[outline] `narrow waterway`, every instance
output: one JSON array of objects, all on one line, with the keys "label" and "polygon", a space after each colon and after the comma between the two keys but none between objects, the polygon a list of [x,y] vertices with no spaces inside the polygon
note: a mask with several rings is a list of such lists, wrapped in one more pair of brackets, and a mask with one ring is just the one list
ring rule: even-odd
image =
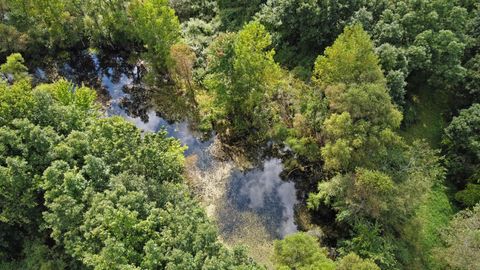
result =
[{"label": "narrow waterway", "polygon": [[275,158],[267,158],[248,168],[242,168],[222,152],[221,144],[214,135],[206,139],[194,131],[187,117],[179,121],[168,121],[160,115],[163,107],[172,108],[171,100],[162,98],[158,93],[165,90],[148,87],[143,83],[141,65],[137,63],[129,64],[121,57],[100,57],[92,53],[85,52],[63,62],[53,61],[35,69],[37,80],[46,82],[63,76],[77,84],[84,84],[97,90],[101,102],[105,104],[107,115],[120,115],[146,132],[157,132],[163,129],[171,136],[176,138],[189,149],[185,150],[186,162],[186,175],[192,190],[206,208],[210,217],[217,222],[222,240],[231,245],[241,244],[250,248],[252,257],[262,262],[268,263],[272,250],[273,239],[278,239],[297,231],[294,216],[294,207],[297,202],[296,190],[293,182],[282,180],[281,175],[283,168],[282,160]]}]

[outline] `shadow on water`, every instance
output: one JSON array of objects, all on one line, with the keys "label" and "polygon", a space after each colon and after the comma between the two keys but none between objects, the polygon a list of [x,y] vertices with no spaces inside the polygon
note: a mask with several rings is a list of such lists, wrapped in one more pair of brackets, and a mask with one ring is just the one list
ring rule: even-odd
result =
[{"label": "shadow on water", "polygon": [[[190,166],[196,166],[192,171],[193,178],[199,178],[201,185],[211,185],[212,189],[223,189],[212,203],[216,204],[214,217],[217,221],[223,239],[238,239],[245,230],[255,230],[267,235],[269,241],[280,238],[297,230],[294,219],[294,207],[297,202],[296,189],[292,182],[282,180],[281,175],[284,167],[280,159],[266,158],[257,165],[245,170],[230,162],[220,161],[213,153],[215,135],[203,141],[202,136],[193,130],[191,121],[188,120],[188,112],[180,105],[169,99],[176,96],[173,90],[167,86],[160,87],[145,83],[143,79],[146,71],[141,62],[133,57],[95,54],[84,51],[57,61],[51,59],[34,70],[38,81],[50,81],[63,77],[78,84],[84,84],[97,90],[101,102],[105,105],[107,115],[120,115],[146,132],[157,132],[162,129],[188,147],[185,153],[186,157],[195,157],[195,165],[187,164],[187,172]],[[241,241],[233,241],[233,244],[245,244]],[[206,188],[202,187],[205,192],[211,192]],[[167,115],[175,115],[168,119]]]}]

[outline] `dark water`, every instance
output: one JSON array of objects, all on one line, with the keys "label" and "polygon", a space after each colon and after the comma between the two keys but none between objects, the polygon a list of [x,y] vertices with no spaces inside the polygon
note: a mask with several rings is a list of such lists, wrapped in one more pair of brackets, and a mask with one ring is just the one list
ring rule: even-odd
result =
[{"label": "dark water", "polygon": [[[83,52],[61,61],[56,60],[48,61],[34,70],[36,77],[39,81],[47,81],[61,77],[68,79],[77,84],[84,84],[97,90],[100,99],[105,105],[107,115],[119,115],[146,132],[157,132],[162,129],[167,131],[168,135],[176,138],[184,145],[188,146],[185,156],[194,155],[198,157],[196,161],[198,167],[204,170],[215,170],[214,166],[218,166],[223,163],[214,162],[214,158],[208,150],[214,140],[213,136],[206,140],[193,130],[188,118],[175,121],[167,121],[161,112],[168,111],[177,104],[169,99],[174,93],[161,93],[167,91],[161,87],[154,87],[144,84],[143,79],[145,71],[139,61],[125,61],[126,57],[114,56],[99,56],[93,53]],[[235,234],[239,226],[250,226],[236,221],[236,215],[249,212],[257,215],[261,220],[263,225],[273,238],[281,238],[298,230],[294,222],[294,206],[297,202],[295,186],[292,182],[282,180],[280,176],[283,169],[283,165],[280,159],[270,158],[247,170],[235,168],[231,171],[226,186],[224,206],[217,216],[222,234],[230,235]],[[184,108],[179,108],[176,113],[181,115]],[[169,110],[162,109],[170,106]]]}]

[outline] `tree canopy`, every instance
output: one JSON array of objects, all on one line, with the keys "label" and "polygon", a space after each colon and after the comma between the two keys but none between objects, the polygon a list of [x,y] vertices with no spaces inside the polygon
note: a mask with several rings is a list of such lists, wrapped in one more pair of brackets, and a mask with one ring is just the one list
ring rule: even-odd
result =
[{"label": "tree canopy", "polygon": [[17,76],[25,71],[20,55],[13,55],[7,64],[2,66],[2,73],[14,74],[14,79],[10,84],[3,80],[0,85],[1,115],[0,142],[0,215],[1,239],[0,256],[3,267],[34,269],[39,266],[46,267],[89,269],[122,269],[127,268],[158,269],[229,269],[238,268],[251,269],[258,268],[239,250],[229,251],[217,241],[217,231],[207,218],[205,212],[191,196],[183,184],[183,148],[177,140],[166,137],[166,132],[142,134],[135,126],[118,117],[99,118],[100,113],[95,102],[96,96],[93,90],[83,87],[77,87],[64,80],[32,87],[28,79]]}]

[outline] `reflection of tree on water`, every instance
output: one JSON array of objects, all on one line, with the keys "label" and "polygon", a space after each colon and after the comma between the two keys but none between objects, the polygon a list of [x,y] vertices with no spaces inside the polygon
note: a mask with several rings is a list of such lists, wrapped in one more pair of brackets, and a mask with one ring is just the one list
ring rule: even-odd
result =
[{"label": "reflection of tree on water", "polygon": [[[256,168],[245,172],[237,170],[232,173],[226,195],[227,202],[234,210],[242,212],[252,212],[262,217],[264,223],[273,238],[281,238],[297,230],[293,218],[293,208],[297,201],[293,183],[283,181],[280,176],[283,170],[283,166],[280,159],[270,159],[263,162],[262,166]],[[236,223],[229,222],[230,218],[221,218],[225,221],[221,229],[228,233],[235,229]]]},{"label": "reflection of tree on water", "polygon": [[[293,183],[284,181],[280,176],[284,168],[281,160],[266,157],[264,149],[252,149],[258,159],[259,166],[246,171],[238,169],[240,165],[228,158],[228,152],[218,156],[210,152],[222,152],[223,147],[221,143],[213,144],[214,138],[203,142],[192,129],[196,119],[195,106],[184,91],[179,90],[167,79],[161,76],[156,78],[149,75],[143,63],[133,56],[124,55],[116,56],[83,52],[65,62],[58,62],[53,66],[63,67],[56,73],[78,84],[84,84],[96,89],[103,104],[108,105],[108,114],[120,115],[146,131],[156,132],[164,127],[170,136],[177,138],[185,145],[190,146],[185,154],[192,157],[187,169],[190,179],[196,181],[197,190],[201,198],[207,198],[207,211],[216,218],[224,241],[232,245],[242,244],[252,247],[252,256],[260,254],[266,258],[257,258],[263,262],[268,263],[272,247],[272,240],[296,231],[293,209],[296,202],[296,191]],[[54,80],[49,73],[45,71],[47,79]]]},{"label": "reflection of tree on water", "polygon": [[38,82],[49,82],[62,78],[62,77],[77,84],[82,84],[97,90],[98,98],[103,104],[112,103],[117,103],[118,108],[131,117],[138,118],[145,122],[149,121],[149,111],[156,111],[158,116],[169,121],[181,121],[195,118],[194,108],[182,92],[178,91],[171,80],[163,74],[153,76],[151,72],[147,74],[147,68],[142,60],[136,55],[123,52],[117,52],[113,55],[107,52],[93,53],[82,49],[82,51],[59,54],[54,57],[46,57],[40,62],[33,59],[29,65],[36,68],[32,73],[43,74],[37,78]]}]

